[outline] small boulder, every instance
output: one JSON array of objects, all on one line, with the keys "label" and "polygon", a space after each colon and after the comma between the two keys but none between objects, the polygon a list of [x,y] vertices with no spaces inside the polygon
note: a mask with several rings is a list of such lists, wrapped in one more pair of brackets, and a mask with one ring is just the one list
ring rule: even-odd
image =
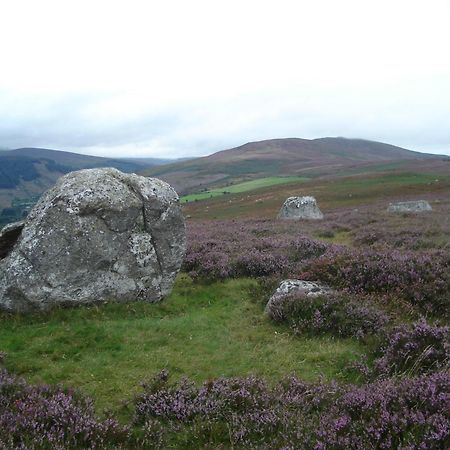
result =
[{"label": "small boulder", "polygon": [[301,293],[310,297],[316,297],[329,295],[334,292],[332,289],[325,285],[318,283],[309,281],[293,279],[288,279],[281,282],[279,286],[269,300],[265,308],[265,312],[270,316],[272,315],[272,310],[279,300],[281,298],[292,293]]},{"label": "small boulder", "polygon": [[390,212],[400,212],[398,213],[407,212],[414,212],[412,213],[420,212],[424,212],[431,211],[432,208],[428,201],[422,200],[418,200],[416,201],[410,201],[394,203],[389,204],[387,211]]},{"label": "small boulder", "polygon": [[311,196],[306,196],[302,197],[291,197],[287,198],[282,207],[277,217],[279,219],[296,220],[305,219],[318,220],[323,219],[323,215],[318,206],[315,198]]},{"label": "small boulder", "polygon": [[2,232],[1,237],[8,236],[0,263],[0,309],[19,312],[26,312],[37,309],[44,310],[56,305],[78,305],[113,301],[124,302],[139,300],[158,302],[170,292],[185,253],[185,225],[177,194],[168,184],[160,180],[147,178],[132,174],[125,174],[113,168],[82,170],[70,173],[60,178],[55,187],[46,192],[31,211],[24,223]]}]

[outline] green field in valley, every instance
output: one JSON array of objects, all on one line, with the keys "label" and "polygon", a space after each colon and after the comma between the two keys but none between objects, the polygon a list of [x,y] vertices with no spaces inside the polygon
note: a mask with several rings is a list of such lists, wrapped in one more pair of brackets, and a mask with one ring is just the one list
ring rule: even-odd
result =
[{"label": "green field in valley", "polygon": [[208,190],[204,192],[191,194],[181,197],[181,202],[189,202],[198,200],[202,200],[227,194],[232,194],[250,191],[261,188],[298,182],[308,181],[310,179],[306,177],[297,177],[293,176],[287,177],[279,177],[275,176],[271,177],[261,178],[232,185]]},{"label": "green field in valley", "polygon": [[222,192],[214,195],[208,194],[198,194],[206,198],[214,197],[206,203],[189,201],[184,206],[186,214],[196,219],[223,219],[243,217],[266,218],[276,217],[280,208],[287,197],[312,195],[316,198],[324,213],[330,209],[345,207],[356,207],[377,202],[384,201],[386,208],[391,200],[421,199],[424,193],[446,193],[450,188],[450,176],[446,174],[401,172],[399,173],[379,173],[368,176],[362,175],[329,179],[318,178],[314,179],[304,179],[287,183],[274,185],[267,187],[261,186],[252,190],[248,190],[245,196],[235,195],[230,194],[227,202],[223,202]]}]

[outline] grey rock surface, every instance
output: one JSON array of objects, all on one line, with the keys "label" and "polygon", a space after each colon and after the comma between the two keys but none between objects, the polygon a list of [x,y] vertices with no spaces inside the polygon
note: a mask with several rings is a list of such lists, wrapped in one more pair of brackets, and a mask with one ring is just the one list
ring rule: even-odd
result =
[{"label": "grey rock surface", "polygon": [[24,312],[37,309],[47,309],[55,305],[76,305],[114,301],[125,302],[139,300],[157,302],[169,293],[180,268],[185,251],[185,227],[177,193],[166,183],[157,179],[151,179],[132,174],[124,174],[114,168],[82,170],[70,173],[60,178],[56,186],[45,193],[29,214],[13,245],[0,261],[0,309]]},{"label": "grey rock surface", "polygon": [[288,279],[281,282],[279,286],[270,298],[265,308],[265,311],[270,317],[271,313],[272,307],[275,306],[279,299],[289,294],[296,292],[305,294],[306,296],[313,297],[325,296],[335,292],[330,288],[322,284],[314,282],[294,279]]},{"label": "grey rock surface", "polygon": [[11,250],[20,235],[24,225],[24,221],[10,223],[0,230],[0,260],[4,258]]},{"label": "grey rock surface", "polygon": [[394,203],[389,204],[387,211],[390,212],[422,212],[431,211],[432,208],[428,201],[422,200],[418,200],[416,201],[410,201]]},{"label": "grey rock surface", "polygon": [[307,219],[318,220],[323,219],[323,215],[318,206],[315,198],[311,196],[305,196],[303,197],[291,197],[287,198],[282,207],[278,215],[278,219],[298,220],[303,219]]}]

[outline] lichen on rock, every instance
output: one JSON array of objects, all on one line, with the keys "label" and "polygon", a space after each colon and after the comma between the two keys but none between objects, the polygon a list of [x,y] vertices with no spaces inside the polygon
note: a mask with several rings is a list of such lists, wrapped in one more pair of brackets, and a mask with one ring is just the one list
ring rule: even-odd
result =
[{"label": "lichen on rock", "polygon": [[294,220],[307,219],[318,220],[323,219],[323,215],[318,206],[315,198],[311,196],[305,196],[303,197],[291,197],[287,198],[282,207],[278,215],[277,219],[287,219]]},{"label": "lichen on rock", "polygon": [[319,283],[310,281],[294,279],[287,279],[282,281],[279,286],[272,295],[266,305],[265,311],[270,317],[272,313],[272,309],[279,299],[293,293],[301,293],[308,297],[318,297],[327,296],[333,293],[334,291],[326,285]]},{"label": "lichen on rock", "polygon": [[0,308],[12,311],[27,311],[35,309],[47,309],[54,305],[73,305],[117,301],[121,302],[139,300],[154,302],[159,301],[170,292],[185,253],[185,227],[178,196],[168,184],[160,180],[147,178],[132,174],[124,174],[114,168],[82,170],[68,174],[61,178],[55,187],[46,192],[29,214],[14,245],[0,262]]}]

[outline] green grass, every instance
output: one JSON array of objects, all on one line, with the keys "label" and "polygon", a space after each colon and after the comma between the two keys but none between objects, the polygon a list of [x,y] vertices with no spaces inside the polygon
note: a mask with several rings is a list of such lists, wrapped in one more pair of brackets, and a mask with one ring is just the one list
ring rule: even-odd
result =
[{"label": "green grass", "polygon": [[123,400],[129,400],[139,389],[140,382],[166,367],[174,377],[188,376],[198,382],[221,376],[236,376],[254,373],[275,381],[292,372],[306,380],[315,380],[319,377],[343,379],[343,367],[363,349],[356,341],[347,339],[294,337],[285,328],[271,324],[263,314],[262,307],[250,299],[250,288],[256,282],[248,279],[232,280],[205,285],[192,283],[187,276],[181,274],[170,297],[160,304],[110,304],[97,307],[55,310],[49,313],[26,316],[0,315],[0,348],[8,354],[6,362],[7,368],[33,382],[62,383],[66,386],[73,386],[94,397],[99,411],[104,408],[119,409]]},{"label": "green grass", "polygon": [[338,172],[339,176],[346,176],[362,174],[366,173],[369,174],[374,174],[378,172],[384,172],[397,170],[402,170],[405,164],[405,161],[393,161],[395,162],[390,162],[378,164],[372,164],[365,166],[348,169],[343,170]]},{"label": "green grass", "polygon": [[350,246],[352,246],[352,237],[350,231],[341,231],[333,232],[333,234],[329,236],[322,234],[319,230],[313,233],[313,237],[319,240],[335,244]]},{"label": "green grass", "polygon": [[385,201],[385,207],[380,207],[384,210],[391,200],[398,201],[402,199],[421,199],[424,193],[439,195],[445,197],[450,186],[450,176],[445,174],[401,172],[401,173],[378,174],[365,176],[339,177],[331,179],[314,179],[277,185],[267,188],[261,188],[256,191],[250,191],[244,196],[236,194],[231,194],[225,197],[216,197],[207,202],[190,202],[184,205],[185,213],[195,219],[260,218],[274,218],[287,197],[294,196],[312,195],[316,198],[322,211],[327,214],[328,210],[343,207],[356,207],[378,202],[378,209],[381,201]]},{"label": "green grass", "polygon": [[421,173],[401,173],[397,174],[385,174],[376,176],[364,177],[354,177],[338,180],[334,183],[325,186],[321,193],[324,200],[331,203],[336,207],[364,204],[392,196],[407,196],[414,194],[418,200],[421,198],[420,194],[431,190],[430,187],[434,190],[447,186],[450,181],[450,176]]},{"label": "green grass", "polygon": [[434,174],[418,173],[398,173],[396,174],[388,174],[373,176],[363,177],[347,178],[339,181],[340,182],[333,185],[334,189],[337,185],[342,188],[355,188],[368,187],[389,184],[395,186],[400,186],[412,184],[422,184],[433,183],[437,179],[449,181],[450,177],[445,175],[443,176],[439,176]]},{"label": "green grass", "polygon": [[203,200],[208,198],[220,196],[226,194],[232,194],[250,191],[261,188],[284,184],[307,181],[310,178],[293,176],[287,177],[272,176],[274,177],[261,178],[228,186],[212,189],[205,192],[187,195],[180,198],[181,202],[186,202],[198,200]]}]

